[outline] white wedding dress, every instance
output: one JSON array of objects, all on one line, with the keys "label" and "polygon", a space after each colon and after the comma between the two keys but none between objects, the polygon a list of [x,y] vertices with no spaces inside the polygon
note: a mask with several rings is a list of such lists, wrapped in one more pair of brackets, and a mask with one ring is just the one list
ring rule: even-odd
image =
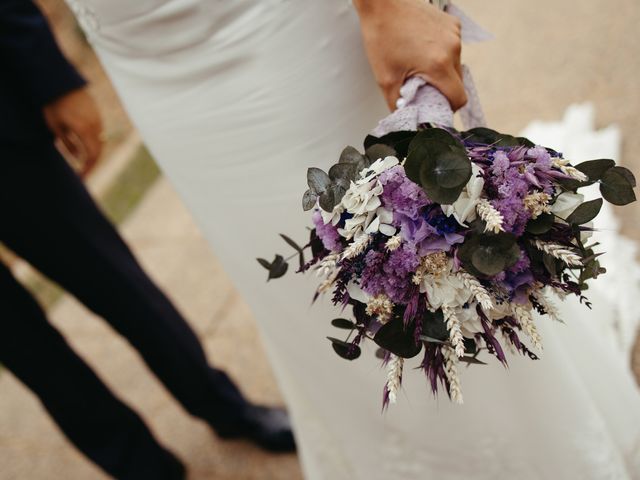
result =
[{"label": "white wedding dress", "polygon": [[358,144],[386,111],[362,50],[357,16],[347,0],[68,0],[81,22],[139,131],[163,170],[190,209],[235,284],[253,310],[294,422],[304,473],[311,480],[500,479],[640,479],[640,395],[617,346],[602,338],[603,326],[614,314],[610,296],[592,294],[593,312],[570,301],[563,306],[566,326],[543,320],[539,326],[546,345],[542,361],[512,358],[508,371],[496,363],[462,372],[465,406],[454,406],[443,396],[434,401],[422,374],[408,367],[398,404],[382,415],[381,406],[384,375],[370,345],[359,360],[349,363],[336,356],[324,336],[337,334],[328,322],[341,314],[324,300],[311,307],[315,279],[293,274],[265,284],[266,274],[254,258],[289,252],[277,234],[283,231],[303,243],[309,216],[300,209],[307,166],[329,167],[346,144]]}]

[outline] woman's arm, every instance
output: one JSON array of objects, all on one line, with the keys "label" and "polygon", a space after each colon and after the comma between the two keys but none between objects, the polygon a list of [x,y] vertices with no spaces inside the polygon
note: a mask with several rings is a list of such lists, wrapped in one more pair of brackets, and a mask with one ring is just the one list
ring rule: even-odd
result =
[{"label": "woman's arm", "polygon": [[460,23],[458,19],[441,11],[425,0],[353,0],[354,5],[359,14],[364,45],[375,77],[382,90],[390,109],[394,111],[400,88],[406,79],[412,76],[420,76],[443,93],[449,100],[454,110],[463,106],[467,100],[463,85],[460,59],[461,49]]}]

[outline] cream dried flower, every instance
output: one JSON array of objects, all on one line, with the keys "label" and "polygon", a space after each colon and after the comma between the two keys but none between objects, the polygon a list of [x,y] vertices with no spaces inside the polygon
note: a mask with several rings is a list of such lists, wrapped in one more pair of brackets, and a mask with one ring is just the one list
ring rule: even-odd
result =
[{"label": "cream dried flower", "polygon": [[582,261],[580,255],[577,254],[576,251],[570,248],[556,243],[546,242],[537,239],[533,242],[536,248],[560,260],[569,266],[582,266]]},{"label": "cream dried flower", "polygon": [[412,279],[413,283],[417,285],[420,284],[426,275],[432,275],[438,277],[447,272],[450,271],[450,262],[445,252],[436,252],[427,255],[421,258],[420,263]]},{"label": "cream dried flower", "polygon": [[537,292],[532,295],[538,303],[544,310],[549,317],[553,320],[562,323],[564,323],[560,317],[559,312],[555,304],[547,298],[544,292]]},{"label": "cream dried flower", "polygon": [[531,213],[533,220],[539,216],[543,213],[551,213],[551,208],[548,202],[551,200],[551,196],[546,193],[542,192],[535,192],[526,196],[523,200],[524,205],[527,210]]},{"label": "cream dried flower", "polygon": [[457,367],[458,361],[458,357],[453,348],[447,346],[443,346],[442,351],[445,359],[444,368],[449,384],[449,391],[452,401],[457,404],[463,404],[463,398],[460,380]]},{"label": "cream dried flower", "polygon": [[400,235],[395,235],[390,238],[386,242],[385,246],[389,251],[393,251],[400,247],[402,240]]},{"label": "cream dried flower", "polygon": [[512,304],[512,312],[514,317],[522,329],[528,336],[537,350],[542,351],[542,340],[535,325],[531,311],[531,306],[526,307],[519,304]]},{"label": "cream dried flower", "polygon": [[553,166],[557,168],[570,177],[576,180],[581,181],[587,181],[588,177],[583,173],[570,165],[569,164],[569,160],[565,159],[558,158],[554,158],[552,161]]},{"label": "cream dried flower", "polygon": [[465,351],[464,340],[461,330],[461,325],[459,320],[456,315],[454,308],[446,304],[442,306],[442,310],[445,322],[449,332],[449,337],[452,345],[457,356],[460,357],[464,356]]},{"label": "cream dried flower", "polygon": [[362,234],[354,240],[344,251],[342,254],[342,259],[349,259],[354,257],[362,253],[367,247],[371,240],[371,236],[366,234]]},{"label": "cream dried flower", "polygon": [[487,199],[480,199],[476,206],[476,210],[481,219],[486,222],[485,231],[490,231],[497,233],[504,231],[502,226],[503,222],[503,218],[499,211],[495,209]]},{"label": "cream dried flower", "polygon": [[382,323],[386,323],[390,319],[393,309],[393,304],[389,298],[389,297],[383,294],[379,294],[372,298],[370,300],[367,304],[366,313],[371,316],[377,316],[378,320]]},{"label": "cream dried flower", "polygon": [[495,306],[493,301],[487,290],[481,284],[476,277],[461,269],[456,274],[463,282],[465,286],[473,295],[485,312],[493,309]]},{"label": "cream dried flower", "polygon": [[390,358],[387,364],[387,376],[386,389],[388,393],[388,399],[390,404],[395,404],[397,401],[397,395],[401,387],[404,359],[401,357],[391,354]]}]

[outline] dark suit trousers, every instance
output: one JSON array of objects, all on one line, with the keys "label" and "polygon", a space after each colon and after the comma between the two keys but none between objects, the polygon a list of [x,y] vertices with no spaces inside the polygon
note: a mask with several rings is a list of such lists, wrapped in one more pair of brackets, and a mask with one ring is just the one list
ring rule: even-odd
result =
[{"label": "dark suit trousers", "polygon": [[[0,241],[73,295],[91,310],[102,317],[138,351],[146,363],[189,413],[206,420],[214,428],[228,428],[241,418],[246,401],[225,373],[210,367],[198,339],[178,311],[143,271],[125,243],[96,206],[81,182],[51,144],[43,142],[19,147],[0,147]],[[0,361],[37,395],[59,426],[80,450],[117,479],[176,478],[179,466],[172,456],[158,445],[140,418],[112,394],[47,321],[42,310],[28,292],[17,283],[6,268],[0,264]]]}]

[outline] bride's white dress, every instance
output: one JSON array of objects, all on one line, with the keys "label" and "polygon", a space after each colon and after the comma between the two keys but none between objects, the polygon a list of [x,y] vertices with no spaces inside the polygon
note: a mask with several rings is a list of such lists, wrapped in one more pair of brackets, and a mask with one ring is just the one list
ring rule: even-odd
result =
[{"label": "bride's white dress", "polygon": [[357,17],[347,0],[296,1],[288,0],[69,0],[147,145],[197,220],[214,251],[254,312],[280,385],[294,419],[305,476],[312,480],[498,479],[640,479],[640,396],[627,366],[614,345],[602,340],[602,324],[615,315],[608,296],[592,294],[593,312],[570,301],[562,307],[567,325],[540,322],[546,348],[541,362],[512,358],[508,371],[495,363],[463,372],[465,406],[454,406],[444,397],[434,400],[421,373],[408,368],[398,405],[381,414],[383,374],[370,346],[359,361],[348,363],[336,356],[324,336],[337,334],[328,321],[339,313],[325,301],[310,307],[315,280],[297,275],[268,283],[255,259],[288,249],[276,235],[282,231],[302,241],[309,218],[299,206],[307,166],[330,166],[345,144],[358,144],[386,111],[363,54]]}]

